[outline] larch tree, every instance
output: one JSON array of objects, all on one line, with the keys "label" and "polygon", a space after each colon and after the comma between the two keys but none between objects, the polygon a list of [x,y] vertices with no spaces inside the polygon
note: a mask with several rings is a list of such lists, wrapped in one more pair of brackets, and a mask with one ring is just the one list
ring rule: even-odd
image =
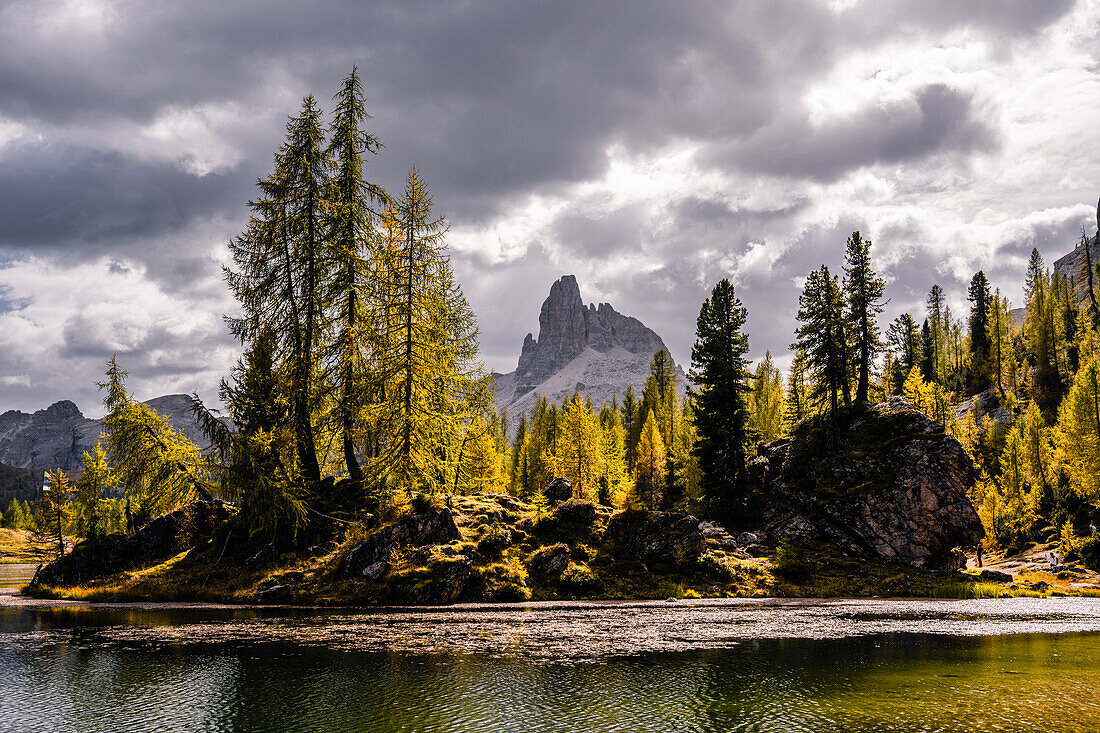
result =
[{"label": "larch tree", "polygon": [[410,492],[422,491],[432,493],[444,487],[455,460],[465,426],[489,413],[488,378],[478,358],[478,332],[475,317],[454,278],[445,251],[445,220],[432,214],[432,198],[417,169],[410,170],[403,191],[394,204],[394,216],[383,219],[386,228],[385,245],[378,255],[384,259],[383,305],[378,318],[378,362],[384,387],[384,398],[372,408],[374,421],[385,435],[392,436],[379,457],[377,469],[392,478],[396,486]]},{"label": "larch tree", "polygon": [[331,164],[325,144],[321,114],[311,94],[304,99],[298,116],[289,119],[286,140],[276,154],[273,173],[257,182],[261,196],[248,203],[253,212],[247,228],[230,243],[230,253],[236,268],[225,268],[226,280],[241,306],[242,316],[227,319],[232,332],[245,344],[253,340],[262,328],[270,329],[276,340],[276,355],[281,368],[289,374],[288,386],[291,417],[300,472],[310,485],[320,481],[320,469],[313,420],[318,401],[317,384],[319,354],[327,311],[325,299],[331,258],[326,256],[324,229]]},{"label": "larch tree", "polygon": [[659,505],[666,476],[666,455],[665,444],[652,411],[646,411],[637,451],[635,467],[635,484],[639,496],[648,508],[655,509]]},{"label": "larch tree", "polygon": [[781,374],[775,366],[769,350],[757,366],[752,378],[752,390],[750,394],[750,430],[761,440],[768,442],[778,439],[782,431],[783,405],[784,400]]},{"label": "larch tree", "polygon": [[1095,354],[1082,363],[1070,389],[1060,406],[1056,431],[1062,464],[1075,488],[1093,501],[1100,499],[1100,367]]},{"label": "larch tree", "polygon": [[1005,382],[1013,378],[1015,371],[1015,361],[1011,341],[1011,305],[1007,298],[1003,297],[997,288],[990,303],[990,312],[987,322],[990,363],[993,380],[1002,396],[1005,394]]},{"label": "larch tree", "polygon": [[336,107],[327,154],[335,166],[328,198],[326,241],[331,262],[331,275],[327,284],[326,300],[334,308],[335,336],[330,346],[328,358],[337,388],[335,416],[341,438],[344,462],[351,480],[362,482],[364,475],[356,454],[360,425],[371,385],[369,378],[372,354],[371,336],[374,332],[370,287],[374,279],[374,223],[386,198],[385,190],[363,178],[364,155],[377,153],[381,146],[378,138],[362,129],[369,116],[365,109],[365,95],[355,66],[335,96]]},{"label": "larch tree", "polygon": [[697,434],[695,453],[699,460],[700,485],[708,512],[724,520],[734,520],[746,504],[746,448],[749,440],[747,399],[750,387],[747,367],[748,337],[743,331],[747,315],[730,282],[723,278],[702,305],[697,321],[696,340],[692,349],[691,379],[695,385],[690,392],[694,405],[694,421]]},{"label": "larch tree", "polygon": [[105,382],[96,383],[104,393],[105,416],[102,421],[104,429],[104,446],[114,466],[116,479],[127,495],[151,511],[168,511],[191,500],[213,500],[217,487],[213,481],[209,462],[201,456],[198,446],[172,427],[170,418],[137,401],[125,390],[126,373],[118,365],[113,355],[108,361]]},{"label": "larch tree", "polygon": [[859,231],[854,231],[847,241],[845,256],[846,265],[843,285],[848,305],[847,322],[856,374],[856,385],[855,403],[867,403],[873,362],[882,345],[876,318],[883,308],[883,296],[885,284],[872,268],[869,253],[872,241],[863,239]]}]

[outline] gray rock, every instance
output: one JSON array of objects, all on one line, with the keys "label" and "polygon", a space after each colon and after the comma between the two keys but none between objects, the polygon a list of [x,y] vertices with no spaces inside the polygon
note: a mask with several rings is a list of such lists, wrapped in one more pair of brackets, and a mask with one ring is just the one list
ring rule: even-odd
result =
[{"label": "gray rock", "polygon": [[978,573],[978,578],[985,581],[999,583],[1005,583],[1012,582],[1013,578],[1011,574],[987,568]]},{"label": "gray rock", "polygon": [[573,489],[570,479],[563,477],[559,477],[554,479],[544,488],[543,493],[548,502],[552,504],[556,504],[570,500],[573,496]]},{"label": "gray rock", "polygon": [[737,535],[736,540],[739,545],[746,547],[754,545],[758,545],[764,542],[766,538],[763,532],[743,532]]},{"label": "gray rock", "polygon": [[467,557],[460,555],[450,557],[436,556],[424,567],[414,572],[403,575],[393,575],[389,577],[386,594],[388,601],[418,605],[437,605],[454,603],[460,599],[470,583],[472,575],[472,567]]},{"label": "gray rock", "polygon": [[367,567],[383,561],[388,561],[393,551],[401,547],[412,547],[419,548],[429,545],[446,544],[460,538],[459,530],[449,510],[445,508],[433,508],[427,511],[406,516],[394,523],[375,531],[365,540],[348,552],[341,566],[341,577],[348,578],[359,576]]},{"label": "gray rock", "polygon": [[368,566],[361,571],[361,575],[367,579],[373,581],[377,581],[381,579],[390,571],[392,566],[387,561],[379,561]]},{"label": "gray rock", "polygon": [[621,562],[666,563],[693,560],[706,549],[706,540],[700,528],[700,520],[690,515],[670,512],[650,512],[642,510],[626,510],[611,516],[605,535],[605,541],[610,545],[617,560]]},{"label": "gray rock", "polygon": [[551,580],[561,575],[569,565],[569,546],[563,543],[544,547],[535,552],[528,560],[529,568],[534,575]]},{"label": "gray rock", "polygon": [[[556,403],[576,391],[591,397],[596,404],[622,396],[630,384],[640,393],[647,375],[649,362],[657,351],[666,348],[660,336],[636,319],[619,313],[608,303],[584,305],[575,276],[566,275],[553,284],[540,312],[538,340],[528,333],[524,339],[516,370],[507,374],[493,373],[492,384],[498,406],[507,407],[514,425],[519,415],[529,410],[537,394],[542,394]],[[685,379],[683,372],[678,368],[682,386]]]},{"label": "gray rock", "polygon": [[843,419],[831,448],[825,427],[806,421],[796,428],[792,440],[763,447],[762,455],[750,464],[749,473],[758,496],[768,497],[762,508],[771,536],[798,540],[825,539],[851,555],[907,564],[918,568],[949,569],[957,565],[956,547],[973,547],[985,534],[968,495],[977,471],[960,443],[946,434],[942,425],[913,410],[903,398],[894,398],[863,413],[850,413]]}]

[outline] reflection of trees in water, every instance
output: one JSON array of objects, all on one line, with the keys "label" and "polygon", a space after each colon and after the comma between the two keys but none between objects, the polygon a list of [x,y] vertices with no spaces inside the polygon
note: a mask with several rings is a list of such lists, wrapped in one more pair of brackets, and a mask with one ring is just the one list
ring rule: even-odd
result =
[{"label": "reflection of trees in water", "polygon": [[25,621],[3,625],[0,644],[0,722],[18,730],[54,730],[369,731],[672,731],[839,729],[854,730],[956,729],[968,721],[994,719],[1009,728],[1086,728],[1100,716],[1100,659],[1091,653],[1096,635],[1010,635],[995,637],[959,637],[911,634],[883,634],[834,640],[748,640],[730,649],[608,656],[564,662],[512,654],[416,653],[405,651],[339,650],[288,641],[263,641],[258,633],[269,626],[261,619],[249,640],[218,641],[219,623],[203,627],[173,626],[179,640],[107,640],[102,629],[72,623],[79,617],[51,616],[51,630]]}]

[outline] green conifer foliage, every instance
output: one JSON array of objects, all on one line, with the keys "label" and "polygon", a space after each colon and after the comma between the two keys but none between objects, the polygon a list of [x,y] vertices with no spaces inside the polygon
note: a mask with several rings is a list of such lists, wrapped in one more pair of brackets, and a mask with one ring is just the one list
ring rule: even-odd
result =
[{"label": "green conifer foliage", "polygon": [[747,366],[748,337],[742,331],[747,315],[730,282],[724,279],[715,286],[710,296],[702,304],[697,322],[696,340],[692,350],[691,379],[696,386],[691,392],[694,409],[694,423],[698,436],[695,447],[701,473],[700,482],[704,502],[709,513],[724,520],[733,520],[745,508],[746,490],[746,447],[749,439],[747,398],[749,390]]},{"label": "green conifer foliage", "polygon": [[870,260],[871,241],[863,239],[857,230],[846,240],[844,290],[848,302],[847,323],[855,366],[857,384],[855,398],[856,403],[868,403],[871,372],[874,359],[882,345],[876,318],[883,308],[884,281],[873,270]]},{"label": "green conifer foliage", "polygon": [[335,166],[327,201],[326,246],[332,263],[325,298],[334,310],[335,335],[328,349],[328,361],[336,386],[334,418],[341,436],[343,458],[349,475],[354,481],[363,481],[364,475],[356,455],[356,449],[362,430],[363,413],[370,394],[371,339],[374,329],[370,287],[374,277],[374,250],[377,246],[374,225],[380,207],[386,200],[384,189],[363,179],[363,155],[377,153],[381,145],[377,137],[363,130],[362,126],[370,118],[365,109],[365,97],[356,67],[352,68],[335,98],[336,106],[331,139],[327,153]]},{"label": "green conifer foliage", "polygon": [[834,424],[841,396],[845,405],[850,404],[849,357],[843,302],[837,280],[823,264],[820,269],[811,272],[799,300],[800,307],[796,317],[802,324],[796,331],[797,342],[792,348],[801,349],[806,355],[814,386],[812,397],[826,405],[831,420]]}]

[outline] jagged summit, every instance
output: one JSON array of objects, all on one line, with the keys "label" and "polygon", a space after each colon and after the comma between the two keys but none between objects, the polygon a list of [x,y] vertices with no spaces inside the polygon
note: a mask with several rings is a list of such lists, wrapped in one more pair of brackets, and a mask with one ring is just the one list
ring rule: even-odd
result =
[{"label": "jagged summit", "polygon": [[584,305],[575,275],[566,275],[553,283],[540,311],[538,340],[529,332],[524,339],[516,371],[492,376],[498,406],[507,407],[514,421],[533,404],[535,395],[541,393],[553,401],[560,401],[574,391],[579,391],[591,397],[596,404],[622,394],[631,383],[639,392],[645,381],[653,354],[666,347],[661,337],[637,319],[620,313],[607,303]]},{"label": "jagged summit", "polygon": [[529,332],[525,338],[515,375],[515,396],[520,396],[535,388],[590,348],[602,354],[621,348],[632,354],[643,355],[649,360],[657,350],[666,348],[661,338],[637,319],[620,314],[608,303],[584,305],[575,275],[566,275],[551,285],[550,293],[542,306],[539,318],[540,329],[537,342]]}]

